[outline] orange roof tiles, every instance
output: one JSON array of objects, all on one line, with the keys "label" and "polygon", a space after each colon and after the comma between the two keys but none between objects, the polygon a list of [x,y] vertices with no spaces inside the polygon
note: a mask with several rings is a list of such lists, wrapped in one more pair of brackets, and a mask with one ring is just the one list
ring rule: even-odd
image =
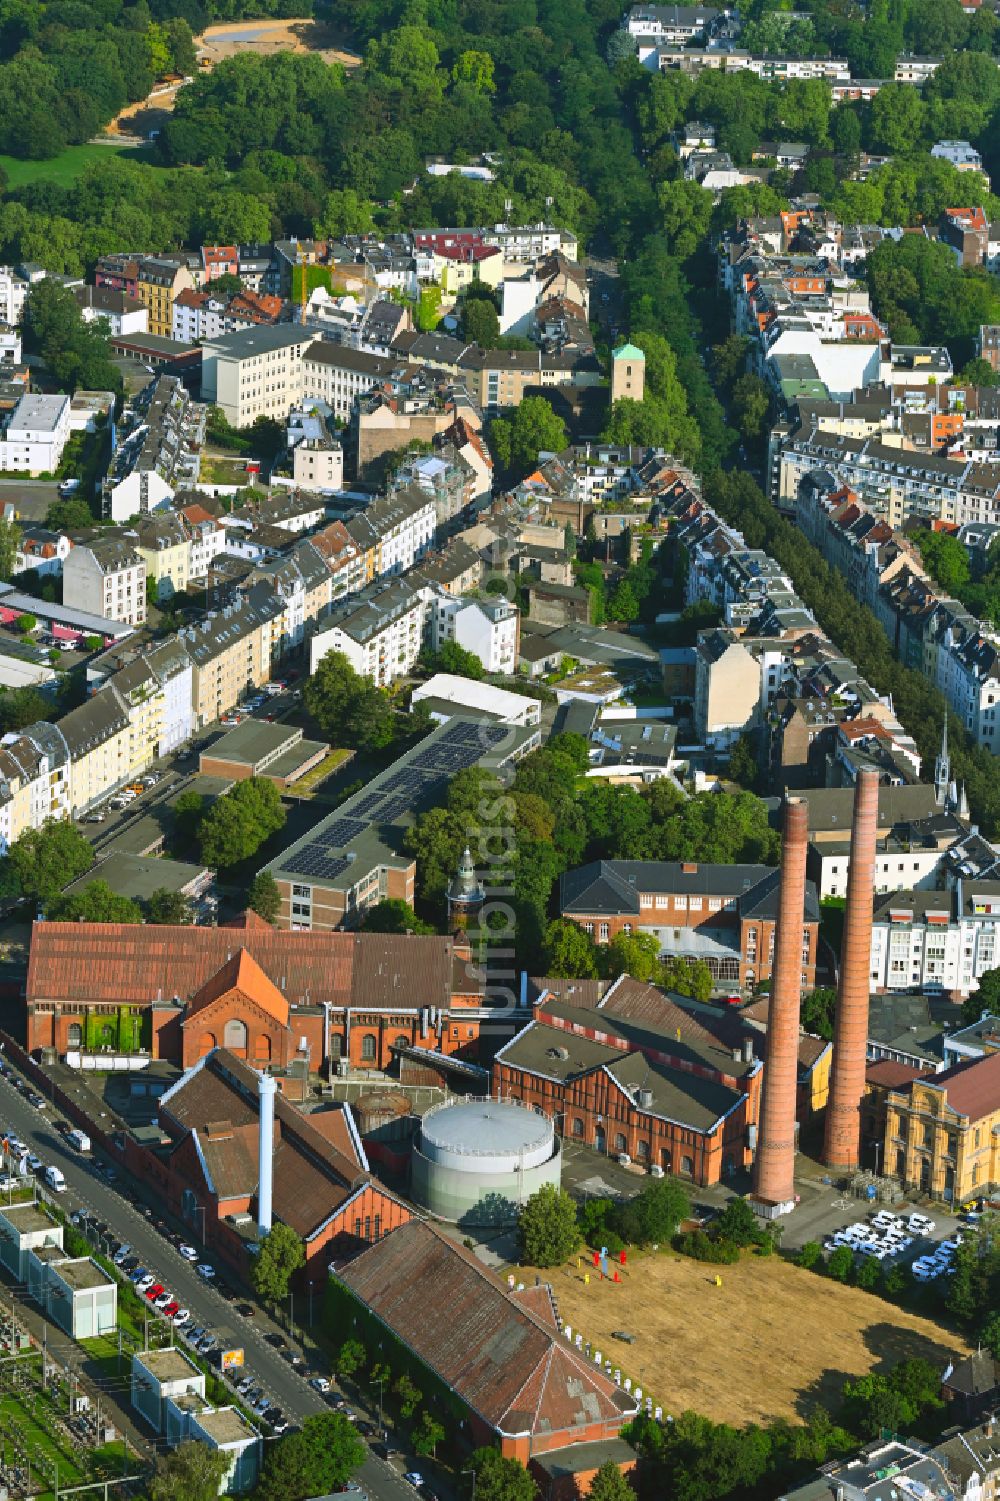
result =
[{"label": "orange roof tiles", "polygon": [[241,928],[44,922],[33,926],[26,990],[27,1003],[41,1001],[88,1004],[187,1004],[242,948],[290,1004],[446,1006],[450,1003],[455,945],[451,937],[287,931],[248,925]]},{"label": "orange roof tiles", "polygon": [[290,1004],[247,951],[242,949],[202,986],[189,1005],[183,1026],[222,997],[234,992],[257,1006],[284,1027],[288,1025]]}]

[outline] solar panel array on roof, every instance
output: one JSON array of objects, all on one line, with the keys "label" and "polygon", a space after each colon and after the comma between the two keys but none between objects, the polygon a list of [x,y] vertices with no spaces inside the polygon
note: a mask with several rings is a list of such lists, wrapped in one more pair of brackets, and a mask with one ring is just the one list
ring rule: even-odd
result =
[{"label": "solar panel array on roof", "polygon": [[336,819],[333,823],[321,827],[313,844],[330,849],[346,847],[363,834],[367,826],[366,820],[358,818],[346,817]]},{"label": "solar panel array on roof", "polygon": [[509,732],[504,727],[456,721],[406,765],[385,777],[376,788],[345,804],[342,814],[328,824],[319,826],[313,837],[288,859],[287,870],[332,881],[347,868],[351,862],[335,852],[345,850],[362,836],[372,824],[393,822],[412,810],[447,777],[475,764],[481,757],[504,740]]},{"label": "solar panel array on roof", "polygon": [[295,863],[296,872],[330,881],[334,880],[346,870],[351,862],[344,856],[332,856],[325,847],[309,844],[297,857]]}]

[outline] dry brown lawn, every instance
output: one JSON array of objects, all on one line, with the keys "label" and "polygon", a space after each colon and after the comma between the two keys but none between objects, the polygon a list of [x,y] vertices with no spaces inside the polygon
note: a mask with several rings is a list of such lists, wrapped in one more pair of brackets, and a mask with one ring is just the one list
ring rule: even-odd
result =
[{"label": "dry brown lawn", "polygon": [[[913,1315],[874,1295],[838,1284],[777,1258],[747,1257],[735,1266],[714,1268],[690,1259],[664,1253],[637,1257],[624,1271],[621,1285],[601,1280],[591,1266],[589,1287],[583,1283],[588,1263],[538,1274],[552,1283],[561,1318],[671,1413],[691,1408],[717,1420],[739,1425],[778,1418],[803,1419],[816,1403],[835,1408],[843,1381],[909,1357],[921,1355],[943,1368],[949,1356],[968,1348],[962,1339],[927,1318]],[[636,1336],[631,1346],[610,1337],[616,1328]],[[522,1268],[521,1276],[530,1286],[535,1270]]]}]

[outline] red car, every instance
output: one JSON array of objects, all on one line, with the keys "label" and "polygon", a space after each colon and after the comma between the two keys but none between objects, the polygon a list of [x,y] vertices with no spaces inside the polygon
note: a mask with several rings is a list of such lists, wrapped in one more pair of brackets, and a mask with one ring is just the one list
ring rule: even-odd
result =
[{"label": "red car", "polygon": [[155,1283],[147,1289],[145,1295],[148,1300],[152,1302],[165,1291],[164,1285],[159,1283]]},{"label": "red car", "polygon": [[172,1319],[180,1310],[180,1304],[176,1301],[171,1301],[163,1307],[161,1311],[166,1318]]}]

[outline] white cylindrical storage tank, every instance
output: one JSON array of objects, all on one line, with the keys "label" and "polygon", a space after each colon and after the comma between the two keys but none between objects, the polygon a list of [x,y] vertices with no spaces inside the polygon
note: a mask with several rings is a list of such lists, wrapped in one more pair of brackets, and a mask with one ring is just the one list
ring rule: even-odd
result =
[{"label": "white cylindrical storage tank", "polygon": [[561,1159],[559,1143],[551,1120],[519,1104],[483,1099],[450,1102],[433,1108],[423,1118],[413,1154],[411,1190],[415,1199],[432,1213],[448,1221],[466,1225],[505,1225],[515,1221],[521,1205],[545,1183],[560,1183]]}]

